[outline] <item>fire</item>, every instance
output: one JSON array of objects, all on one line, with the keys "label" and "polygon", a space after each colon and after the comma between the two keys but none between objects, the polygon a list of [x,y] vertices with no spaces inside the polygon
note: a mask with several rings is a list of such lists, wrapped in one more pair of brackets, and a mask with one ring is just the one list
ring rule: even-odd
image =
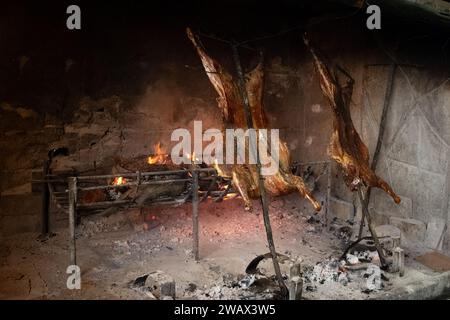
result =
[{"label": "fire", "polygon": [[126,183],[126,179],[123,177],[115,177],[112,184],[115,185],[122,185]]},{"label": "fire", "polygon": [[194,163],[196,163],[196,164],[200,162],[200,159],[196,157],[195,152],[191,152],[193,153],[191,154],[186,153],[185,156],[186,158]]},{"label": "fire", "polygon": [[214,159],[213,165],[212,165],[215,170],[216,170],[218,175],[224,177],[225,175],[223,171],[220,167],[217,159]]},{"label": "fire", "polygon": [[167,161],[167,155],[165,151],[161,146],[161,143],[159,142],[155,145],[154,146],[154,155],[148,157],[148,161],[147,159],[148,164],[165,164]]}]

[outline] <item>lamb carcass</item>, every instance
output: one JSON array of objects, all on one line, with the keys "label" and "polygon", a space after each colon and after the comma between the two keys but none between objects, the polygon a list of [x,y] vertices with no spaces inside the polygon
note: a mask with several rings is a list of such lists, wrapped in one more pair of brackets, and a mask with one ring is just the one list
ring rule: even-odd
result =
[{"label": "lamb carcass", "polygon": [[[317,71],[319,75],[321,90],[331,106],[334,115],[333,122],[333,130],[329,150],[331,157],[340,165],[343,170],[345,183],[353,191],[357,190],[361,185],[380,188],[390,195],[397,204],[401,201],[400,197],[395,193],[388,183],[376,175],[369,165],[369,152],[367,147],[361,139],[352,122],[350,111],[350,105],[354,82],[350,75],[342,68],[336,65],[327,62],[324,56],[313,47],[305,36],[304,41],[312,54]],[[339,75],[346,77],[345,84],[339,82]]]},{"label": "lamb carcass", "polygon": [[[222,115],[224,128],[239,128],[246,129],[247,125],[244,111],[243,102],[238,85],[230,74],[215,60],[208,55],[202,46],[197,36],[187,29],[187,35],[195,47],[209,79],[219,96],[217,99]],[[279,156],[279,170],[273,175],[265,176],[264,185],[270,195],[275,196],[296,192],[310,201],[314,208],[319,211],[322,207],[306,186],[301,177],[295,175],[290,172],[290,154],[286,143],[280,141]],[[238,191],[244,200],[246,209],[250,210],[252,206],[250,199],[254,199],[260,196],[257,177],[258,177],[256,164],[240,164],[228,165],[216,164],[216,168],[220,175],[231,177],[234,186]],[[246,89],[248,94],[251,112],[255,129],[267,129],[268,125],[262,103],[263,77],[263,65],[261,60],[256,67],[246,75]],[[248,143],[245,150],[248,151]],[[262,159],[262,163],[268,163]]]}]

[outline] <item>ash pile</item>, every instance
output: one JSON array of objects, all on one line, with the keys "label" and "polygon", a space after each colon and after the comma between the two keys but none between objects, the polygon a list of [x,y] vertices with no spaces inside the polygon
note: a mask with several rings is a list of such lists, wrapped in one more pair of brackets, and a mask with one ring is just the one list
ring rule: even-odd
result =
[{"label": "ash pile", "polygon": [[279,288],[276,284],[274,277],[268,278],[261,275],[239,275],[237,276],[227,273],[218,278],[213,286],[202,285],[201,287],[194,283],[182,284],[176,285],[174,279],[162,271],[159,270],[148,274],[143,275],[128,283],[128,287],[143,294],[144,297],[148,299],[171,300],[175,299],[206,300],[267,300],[280,299],[279,294]]},{"label": "ash pile", "polygon": [[383,266],[373,240],[369,237],[363,238],[353,242],[350,241],[352,235],[344,228],[337,228],[334,233],[345,242],[347,249],[340,258],[331,257],[312,266],[304,266],[303,270],[304,276],[304,291],[313,293],[317,291],[326,290],[339,290],[345,288],[358,292],[368,294],[375,293],[379,291],[389,289],[392,285],[390,278],[395,272],[399,272],[402,277],[402,271],[398,269],[398,261],[394,258],[398,252],[404,252],[399,247],[398,237],[382,236],[380,239],[381,247],[387,263]]},{"label": "ash pile", "polygon": [[339,290],[339,287],[347,287],[351,289],[363,292],[368,294],[372,292],[381,290],[389,285],[389,279],[377,263],[378,259],[378,255],[376,251],[366,251],[358,253],[352,254],[347,254],[345,259],[341,260],[333,258],[320,262],[313,266],[304,266],[304,290],[307,292],[313,292],[317,291],[319,287],[324,287],[321,289],[334,289]]}]

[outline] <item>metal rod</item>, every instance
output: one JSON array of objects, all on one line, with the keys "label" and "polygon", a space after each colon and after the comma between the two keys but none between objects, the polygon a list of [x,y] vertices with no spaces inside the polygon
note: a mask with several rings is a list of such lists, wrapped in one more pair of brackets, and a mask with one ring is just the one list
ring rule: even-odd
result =
[{"label": "metal rod", "polygon": [[328,229],[329,226],[330,215],[329,217],[330,210],[331,190],[332,176],[332,166],[330,160],[328,163],[327,188],[327,197],[326,202],[327,200],[327,205],[325,219],[325,224]]},{"label": "metal rod", "polygon": [[138,172],[137,170],[136,175],[137,191],[139,191],[139,187],[141,183],[141,174],[139,170]]},{"label": "metal rod", "polygon": [[70,260],[70,265],[76,265],[76,250],[75,227],[76,222],[77,192],[77,177],[68,177],[69,193],[69,232],[70,240],[69,238]]},{"label": "metal rod", "polygon": [[213,188],[216,183],[217,179],[217,176],[213,176],[211,180],[207,190],[203,195],[200,201],[201,202],[205,200],[211,193],[212,188]]},{"label": "metal rod", "polygon": [[[49,212],[50,196],[50,192],[48,182],[44,182],[42,185],[42,198],[41,219],[41,235],[45,235],[49,233]],[[45,161],[43,169],[44,175],[47,175],[49,171],[49,160]]]},{"label": "metal rod", "polygon": [[[359,239],[356,240],[349,245],[340,257],[339,260],[343,260],[345,259],[348,252],[354,247],[362,241],[365,240],[370,240],[373,238],[370,236],[366,236],[368,237],[363,237]],[[383,239],[390,238],[390,236],[381,236],[383,237],[378,237],[378,239]]]},{"label": "metal rod", "polygon": [[[388,113],[392,98],[392,94],[395,80],[395,76],[397,68],[397,64],[391,64],[391,67],[386,88],[384,102],[382,112],[376,146],[372,160],[371,167],[372,171],[376,171],[384,136],[387,114]],[[361,201],[361,205],[363,208],[362,212],[362,216],[359,231],[358,238],[361,238],[362,236],[364,225],[364,216],[366,211],[368,211],[368,206],[370,201],[371,193],[371,187],[369,186],[366,193],[364,198]]]},{"label": "metal rod", "polygon": [[[288,297],[288,290],[282,276],[275,247],[270,221],[268,204],[266,192],[264,184],[264,179],[261,173],[261,166],[258,149],[252,142],[253,139],[250,139],[250,144],[249,148],[256,162],[259,189],[260,191],[260,198],[262,206],[263,216],[267,239],[272,258],[275,273],[282,295]],[[244,112],[246,116],[246,120],[248,129],[254,128],[253,120],[251,112],[249,100],[244,77],[238,51],[238,44],[232,45],[233,57],[238,77],[238,83],[240,92],[243,102]]]},{"label": "metal rod", "polygon": [[215,200],[214,198],[214,202],[221,202],[226,195],[230,192],[232,185],[232,181],[230,180],[228,180],[226,185],[223,191],[219,191],[218,196]]},{"label": "metal rod", "polygon": [[193,214],[192,212],[193,228],[193,250],[195,261],[199,261],[199,227],[198,204],[198,171],[194,170],[192,172],[193,181],[192,179],[192,188],[193,192],[192,197],[192,208]]},{"label": "metal rod", "polygon": [[[386,260],[381,247],[378,236],[377,235],[372,223],[370,214],[367,208],[363,206],[363,210],[364,210],[363,214],[366,218],[369,229],[370,232],[380,259],[381,267],[384,268],[388,265],[386,265]],[[361,202],[363,202],[364,195],[363,194],[362,186],[360,186],[358,192],[359,197]]]},{"label": "metal rod", "polygon": [[[128,204],[133,205],[135,204],[133,200],[115,200],[113,201],[107,201],[97,202],[85,204],[77,204],[77,208],[80,209],[100,209],[106,207],[117,206],[126,205]],[[183,198],[182,199],[168,200],[170,201],[164,200],[159,200],[152,201],[149,205],[161,203],[182,203],[186,202],[187,199]],[[172,199],[174,198],[169,198]]]},{"label": "metal rod", "polygon": [[148,181],[140,182],[138,185],[138,182],[134,182],[126,183],[118,185],[106,185],[98,186],[86,187],[82,187],[78,188],[78,190],[85,191],[101,189],[119,188],[124,187],[142,185],[153,185],[166,184],[180,182],[186,182],[191,181],[190,177],[185,179],[174,179],[166,180]]},{"label": "metal rod", "polygon": [[84,176],[79,176],[77,177],[79,181],[93,180],[100,179],[110,179],[118,177],[122,177],[127,178],[136,177],[136,173],[121,173],[116,174],[102,175]]},{"label": "metal rod", "polygon": [[[143,182],[138,178],[139,180],[132,182],[125,183],[118,185],[105,185],[86,187],[79,187],[78,190],[83,191],[95,190],[102,189],[109,189],[126,187],[130,186],[149,185],[155,185],[172,183],[181,182],[187,182],[192,180],[191,178],[175,179],[162,180],[144,181]],[[214,176],[198,178],[201,180],[214,180],[218,176]],[[197,168],[196,171],[198,171]]]},{"label": "metal rod", "polygon": [[[141,174],[142,176],[161,175],[166,175],[180,173],[186,173],[189,171],[187,170],[171,170],[173,171],[168,171],[150,172],[145,172]],[[195,168],[195,171],[200,172],[215,172],[217,171],[213,168]]]},{"label": "metal rod", "polygon": [[178,205],[182,204],[186,202],[187,201],[183,198],[184,199],[166,200],[161,200],[153,201],[150,203],[145,205],[151,206],[156,205]]},{"label": "metal rod", "polygon": [[66,191],[54,192],[52,192],[52,195],[57,197],[60,196],[66,197],[68,192],[67,189]]},{"label": "metal rod", "polygon": [[41,179],[39,180],[31,180],[32,183],[50,183],[57,182],[64,183],[67,181],[63,179]]},{"label": "metal rod", "polygon": [[[91,180],[100,179],[104,179],[120,177],[137,177],[138,173],[119,173],[115,174],[103,175],[83,176],[79,176],[78,179],[80,181]],[[163,171],[145,172],[140,173],[141,177],[147,176],[162,175],[166,175],[179,174],[186,173],[189,171],[187,170],[171,170],[167,171]],[[199,172],[215,172],[217,171],[213,168],[196,168],[195,170]]]},{"label": "metal rod", "polygon": [[99,208],[107,206],[121,205],[125,204],[132,203],[134,202],[131,200],[116,200],[112,201],[106,201],[96,202],[84,204],[78,204],[77,203],[76,208],[82,209],[91,208],[95,208],[99,207]]}]

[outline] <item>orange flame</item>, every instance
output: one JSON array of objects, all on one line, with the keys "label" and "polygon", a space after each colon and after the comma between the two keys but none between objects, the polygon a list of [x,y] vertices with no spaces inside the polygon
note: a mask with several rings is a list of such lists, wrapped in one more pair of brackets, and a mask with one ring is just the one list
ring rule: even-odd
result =
[{"label": "orange flame", "polygon": [[126,183],[126,179],[123,177],[115,177],[112,184],[115,185],[122,185]]},{"label": "orange flame", "polygon": [[165,164],[167,160],[167,155],[165,151],[161,146],[161,144],[159,141],[158,143],[154,145],[154,155],[148,157],[148,161],[147,159],[148,164]]}]

